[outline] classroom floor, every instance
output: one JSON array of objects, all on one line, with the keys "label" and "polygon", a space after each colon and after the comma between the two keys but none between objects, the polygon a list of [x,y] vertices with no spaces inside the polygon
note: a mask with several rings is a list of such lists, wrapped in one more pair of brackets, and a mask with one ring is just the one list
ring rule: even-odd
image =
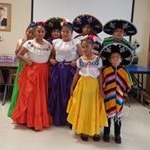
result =
[{"label": "classroom floor", "polygon": [[24,126],[17,125],[13,124],[12,120],[7,117],[7,112],[9,105],[8,101],[3,107],[0,100],[0,149],[3,150],[28,150],[26,149],[33,150],[119,150],[148,150],[150,146],[150,110],[137,102],[133,100],[130,102],[131,106],[130,108],[125,104],[124,111],[122,130],[122,144],[116,144],[113,139],[113,127],[111,133],[111,139],[110,143],[106,143],[102,140],[99,142],[95,142],[91,139],[87,142],[81,141],[79,137],[75,135],[73,131],[66,127],[55,127],[53,126],[48,129],[43,130],[39,132],[36,132]]}]

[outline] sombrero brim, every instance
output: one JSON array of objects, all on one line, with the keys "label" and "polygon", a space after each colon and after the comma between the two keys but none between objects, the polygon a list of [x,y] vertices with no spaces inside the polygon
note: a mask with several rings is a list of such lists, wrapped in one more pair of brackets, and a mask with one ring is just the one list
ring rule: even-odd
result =
[{"label": "sombrero brim", "polygon": [[104,65],[106,65],[110,64],[109,62],[110,54],[114,52],[116,52],[120,53],[122,57],[122,61],[121,65],[130,65],[132,63],[133,59],[133,54],[131,49],[125,45],[121,43],[112,43],[104,47],[103,48],[100,52],[100,55],[103,61]]},{"label": "sombrero brim", "polygon": [[112,35],[113,35],[114,30],[118,28],[122,28],[125,32],[125,36],[129,36],[134,35],[137,33],[137,30],[135,26],[131,23],[125,20],[121,20],[116,19],[112,20],[105,24],[103,29],[105,33]]},{"label": "sombrero brim", "polygon": [[102,24],[98,19],[93,16],[87,14],[83,14],[78,16],[74,19],[73,23],[74,31],[80,34],[82,33],[82,29],[84,25],[88,24],[91,25],[91,26],[93,30],[93,32],[97,33],[97,34],[101,32],[102,30]]}]

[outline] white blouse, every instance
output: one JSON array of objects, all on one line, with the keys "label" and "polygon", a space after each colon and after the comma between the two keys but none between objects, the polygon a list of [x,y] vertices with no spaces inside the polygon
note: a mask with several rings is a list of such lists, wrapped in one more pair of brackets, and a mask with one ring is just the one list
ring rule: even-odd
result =
[{"label": "white blouse", "polygon": [[55,39],[54,41],[53,39],[53,44],[56,54],[56,60],[59,62],[61,62],[65,61],[69,62],[74,60],[77,59],[78,54],[77,53],[77,45],[80,44],[80,40],[78,39],[73,39],[67,42],[62,40],[63,39]]},{"label": "white blouse", "polygon": [[89,76],[95,78],[97,78],[98,77],[100,73],[99,68],[103,67],[102,66],[102,62],[101,58],[100,58],[97,56],[93,59],[89,61],[83,59],[82,55],[78,60],[77,58],[77,67],[80,68],[79,73],[81,76]]},{"label": "white blouse", "polygon": [[29,40],[23,44],[23,47],[27,49],[28,51],[28,55],[29,59],[36,63],[46,63],[48,61],[51,51],[51,47],[52,47],[50,43],[45,40],[44,39],[44,44],[42,44],[42,45],[36,42],[34,38],[33,40]]}]

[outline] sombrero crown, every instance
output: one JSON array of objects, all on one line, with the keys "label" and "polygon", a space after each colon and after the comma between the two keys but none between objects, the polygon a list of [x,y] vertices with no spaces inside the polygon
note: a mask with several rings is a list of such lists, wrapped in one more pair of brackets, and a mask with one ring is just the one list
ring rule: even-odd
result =
[{"label": "sombrero crown", "polygon": [[113,20],[112,20],[108,22],[105,24],[103,29],[105,33],[112,35],[113,35],[115,29],[120,28],[124,30],[125,34],[125,36],[129,36],[134,35],[137,33],[137,29],[136,28],[132,23],[125,20],[123,20],[119,19],[121,20],[115,19]]},{"label": "sombrero crown", "polygon": [[102,30],[102,24],[98,19],[93,16],[87,14],[83,14],[78,16],[74,19],[73,23],[74,29],[77,33],[81,34],[79,33],[82,33],[82,30],[83,26],[89,24],[92,28],[93,32],[97,34],[101,32]]},{"label": "sombrero crown", "polygon": [[110,64],[109,61],[110,56],[111,54],[117,52],[115,53],[120,53],[120,54],[122,57],[122,61],[121,65],[130,65],[132,63],[133,59],[133,54],[131,49],[125,45],[121,43],[116,42],[116,43],[114,42],[110,44],[109,44],[104,47],[103,48],[100,52],[100,55],[103,61],[104,65],[106,65]]}]

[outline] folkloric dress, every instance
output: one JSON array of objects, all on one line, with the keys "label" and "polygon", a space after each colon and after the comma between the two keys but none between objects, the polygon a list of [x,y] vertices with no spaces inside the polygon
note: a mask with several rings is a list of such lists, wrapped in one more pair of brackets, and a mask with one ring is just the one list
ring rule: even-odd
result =
[{"label": "folkloric dress", "polygon": [[76,60],[78,56],[77,51],[77,45],[81,42],[77,39],[74,39],[67,42],[66,42],[61,39],[55,39],[57,40],[53,40],[53,44],[56,54],[57,65],[56,63],[52,68],[50,83],[50,90],[49,105],[49,109],[52,115],[54,125],[59,126],[68,124],[66,120],[67,116],[66,109],[68,102],[70,94],[70,88],[75,72],[76,68],[70,65],[71,61]]},{"label": "folkloric dress", "polygon": [[100,135],[100,128],[104,126],[107,126],[107,118],[105,110],[104,103],[102,96],[100,95],[99,78],[100,73],[99,69],[102,67],[102,63],[100,58],[97,56],[92,60],[88,61],[83,59],[83,57],[80,57],[77,61],[77,67],[80,68],[79,75],[81,76],[79,79],[75,88],[72,96],[70,97],[67,109],[68,115],[67,120],[71,125],[72,123],[72,130],[76,130],[77,134],[83,133],[92,136],[96,134]]},{"label": "folkloric dress", "polygon": [[[14,82],[13,91],[12,92],[11,101],[8,111],[8,117],[11,117],[13,111],[15,106],[16,106],[16,104],[19,92],[18,85],[18,78],[21,71],[24,65],[22,61],[19,61],[17,69],[16,76]],[[18,39],[19,46],[22,42],[22,39],[21,39],[19,41]]]},{"label": "folkloric dress", "polygon": [[23,68],[22,72],[20,74],[18,82],[19,92],[17,103],[12,115],[12,118],[16,123],[21,124],[26,124],[27,126],[28,127],[33,128],[36,130],[40,130],[45,127],[49,127],[52,123],[52,120],[50,115],[48,111],[48,86],[49,68],[49,64],[47,63],[51,52],[50,47],[50,43],[45,40],[44,39],[44,44],[41,45],[36,42],[35,39],[26,42],[23,46],[24,47],[28,50],[28,55],[31,60],[33,63],[31,66],[26,64]]}]

